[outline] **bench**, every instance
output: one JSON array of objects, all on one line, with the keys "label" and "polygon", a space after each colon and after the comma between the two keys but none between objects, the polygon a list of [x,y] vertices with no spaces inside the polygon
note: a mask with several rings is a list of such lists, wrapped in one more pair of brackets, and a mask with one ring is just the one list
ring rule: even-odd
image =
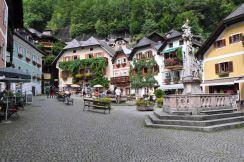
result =
[{"label": "bench", "polygon": [[110,115],[111,106],[110,103],[108,103],[97,101],[94,100],[93,103],[93,109],[97,109],[104,110],[104,115],[107,109],[108,110]]},{"label": "bench", "polygon": [[100,102],[102,101],[97,101],[91,98],[85,98],[84,97],[83,102],[84,100],[83,111],[86,110],[87,107],[87,110],[95,109],[98,110],[104,110],[104,114],[105,114],[107,109],[109,112],[110,115],[111,106],[110,103]]}]

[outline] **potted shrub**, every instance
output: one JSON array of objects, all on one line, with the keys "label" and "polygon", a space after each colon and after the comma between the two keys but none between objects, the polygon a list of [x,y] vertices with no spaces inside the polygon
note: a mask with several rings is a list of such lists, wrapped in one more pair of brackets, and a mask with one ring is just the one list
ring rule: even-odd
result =
[{"label": "potted shrub", "polygon": [[178,83],[180,79],[178,78],[173,78],[174,85],[175,84],[177,84]]},{"label": "potted shrub", "polygon": [[157,99],[158,98],[162,98],[164,95],[165,94],[163,90],[161,89],[156,89],[154,93]]},{"label": "potted shrub", "polygon": [[170,83],[170,79],[166,79],[164,80],[165,84],[169,84]]},{"label": "potted shrub", "polygon": [[113,101],[112,100],[111,98],[104,97],[106,98],[97,98],[94,100],[108,104],[109,104]]},{"label": "potted shrub", "polygon": [[156,100],[157,106],[158,108],[162,108],[163,104],[163,98],[161,97],[162,98],[157,98]]},{"label": "potted shrub", "polygon": [[137,110],[140,111],[153,111],[154,109],[154,103],[153,102],[142,99],[138,99],[136,102]]}]

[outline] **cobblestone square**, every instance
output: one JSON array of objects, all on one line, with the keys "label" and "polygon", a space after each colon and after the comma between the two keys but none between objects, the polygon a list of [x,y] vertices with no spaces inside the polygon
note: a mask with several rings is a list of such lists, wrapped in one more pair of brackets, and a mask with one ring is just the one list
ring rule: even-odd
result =
[{"label": "cobblestone square", "polygon": [[0,161],[82,161],[233,161],[244,161],[244,129],[242,128],[210,133],[165,129],[160,129],[146,128],[144,125],[144,119],[145,115],[152,112],[138,112],[134,106],[117,106],[112,108],[111,115],[86,111],[81,111],[82,101],[75,98],[74,106],[65,104],[54,99],[47,99],[42,96],[34,98],[34,103],[30,106],[26,106],[25,110],[20,112],[20,118],[9,124],[0,123]]}]

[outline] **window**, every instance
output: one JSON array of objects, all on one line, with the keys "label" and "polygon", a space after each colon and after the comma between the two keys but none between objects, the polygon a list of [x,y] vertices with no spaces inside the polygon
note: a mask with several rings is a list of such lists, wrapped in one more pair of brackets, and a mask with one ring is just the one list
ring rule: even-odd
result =
[{"label": "window", "polygon": [[225,62],[217,64],[215,64],[215,70],[216,74],[223,74],[231,72],[233,72],[233,62],[231,61],[229,62]]},{"label": "window", "polygon": [[123,61],[123,63],[126,63],[126,58],[124,58]]},{"label": "window", "polygon": [[120,64],[121,62],[121,60],[119,59],[117,59],[117,64]]},{"label": "window", "polygon": [[87,58],[93,58],[93,54],[89,54],[88,53]]},{"label": "window", "polygon": [[73,53],[76,53],[76,50],[73,50]]},{"label": "window", "polygon": [[74,60],[78,59],[78,56],[74,56]]},{"label": "window", "polygon": [[93,48],[90,48],[90,51],[93,51]]},{"label": "window", "polygon": [[19,46],[18,51],[19,54],[23,54],[23,50],[22,47]]},{"label": "window", "polygon": [[123,76],[127,76],[127,72],[125,70],[123,73]]},{"label": "window", "polygon": [[170,79],[170,73],[168,71],[166,74],[165,72],[165,77],[166,79]]},{"label": "window", "polygon": [[171,48],[173,47],[173,43],[172,42],[168,44],[170,49]]},{"label": "window", "polygon": [[145,94],[148,94],[149,93],[149,89],[150,88],[146,87],[144,89]]},{"label": "window", "polygon": [[226,42],[225,39],[221,39],[223,40],[219,40],[214,43],[215,48],[220,48],[226,46]]},{"label": "window", "polygon": [[183,45],[184,43],[183,39],[182,41],[181,39],[179,42],[179,45]]},{"label": "window", "polygon": [[229,42],[230,44],[240,42],[242,37],[242,33],[238,33],[240,34],[236,34],[229,37]]}]

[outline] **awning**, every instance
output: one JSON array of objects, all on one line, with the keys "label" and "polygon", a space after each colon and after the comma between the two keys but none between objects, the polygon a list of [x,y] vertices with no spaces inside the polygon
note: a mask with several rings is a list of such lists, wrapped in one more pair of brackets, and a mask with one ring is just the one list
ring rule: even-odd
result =
[{"label": "awning", "polygon": [[204,80],[204,83],[201,84],[201,86],[213,86],[228,85],[234,85],[235,81],[239,79],[239,77],[234,77],[236,78],[225,78],[221,79],[209,80]]},{"label": "awning", "polygon": [[162,51],[161,54],[169,53],[172,52],[176,51],[179,47],[175,47],[177,48],[172,48]]},{"label": "awning", "polygon": [[21,70],[8,67],[9,68],[0,68],[0,76],[2,76],[6,78],[14,78],[25,79],[29,79],[30,81],[31,77],[28,73]]},{"label": "awning", "polygon": [[244,76],[242,77],[241,77],[235,81],[233,82],[238,83],[243,83],[244,81]]},{"label": "awning", "polygon": [[24,83],[31,82],[31,80],[29,79],[13,78],[0,78],[0,82],[4,82],[17,83]]},{"label": "awning", "polygon": [[171,85],[163,85],[162,88],[164,90],[168,90],[179,89],[183,89],[184,88],[183,84],[173,84]]}]

